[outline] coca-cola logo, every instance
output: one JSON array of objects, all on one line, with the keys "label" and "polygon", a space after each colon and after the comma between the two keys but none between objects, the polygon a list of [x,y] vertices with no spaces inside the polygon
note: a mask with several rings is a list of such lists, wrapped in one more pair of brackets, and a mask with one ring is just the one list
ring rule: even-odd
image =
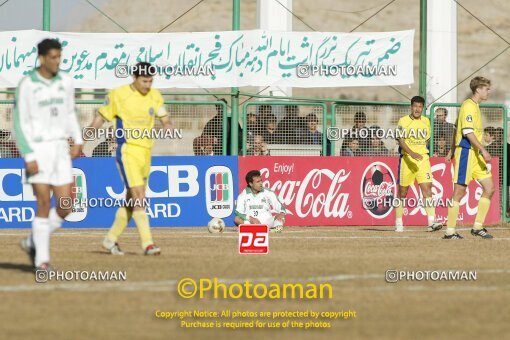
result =
[{"label": "coca-cola logo", "polygon": [[396,193],[396,189],[395,178],[390,168],[384,162],[375,162],[366,167],[361,180],[360,191],[363,207],[373,218],[381,219],[387,216],[392,211],[392,203]]},{"label": "coca-cola logo", "polygon": [[343,184],[351,174],[344,169],[334,172],[328,169],[313,169],[308,172],[302,180],[283,180],[271,181],[270,176],[270,172],[268,168],[262,168],[261,173],[264,187],[267,187],[276,192],[287,210],[287,214],[294,215],[301,218],[305,218],[311,216],[315,218],[319,217],[334,218],[342,218],[351,213],[349,209],[349,194],[341,191]]}]

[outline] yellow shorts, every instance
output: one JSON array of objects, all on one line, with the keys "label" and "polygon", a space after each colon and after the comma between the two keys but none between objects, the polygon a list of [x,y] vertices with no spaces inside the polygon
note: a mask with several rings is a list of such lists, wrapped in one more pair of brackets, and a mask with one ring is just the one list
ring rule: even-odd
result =
[{"label": "yellow shorts", "polygon": [[432,182],[433,180],[430,163],[429,156],[425,154],[426,155],[422,155],[422,160],[418,161],[407,155],[401,156],[399,160],[398,177],[397,184],[406,187],[413,185],[415,180],[419,183],[417,184]]},{"label": "yellow shorts", "polygon": [[455,163],[453,181],[455,184],[467,185],[474,179],[478,180],[492,177],[492,175],[486,164],[486,163],[481,154],[472,149],[456,147],[454,155]]},{"label": "yellow shorts", "polygon": [[151,149],[138,146],[126,143],[119,145],[116,154],[116,159],[118,168],[122,178],[127,188],[130,188],[140,186],[146,186],[150,171],[151,161]]}]

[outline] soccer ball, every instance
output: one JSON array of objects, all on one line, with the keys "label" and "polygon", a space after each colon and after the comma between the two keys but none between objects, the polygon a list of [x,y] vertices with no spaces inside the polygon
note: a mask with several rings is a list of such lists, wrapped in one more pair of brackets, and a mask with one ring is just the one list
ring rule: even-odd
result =
[{"label": "soccer ball", "polygon": [[225,222],[220,218],[218,218],[214,217],[216,218],[211,219],[208,224],[208,231],[211,233],[220,233],[224,231],[225,227]]}]

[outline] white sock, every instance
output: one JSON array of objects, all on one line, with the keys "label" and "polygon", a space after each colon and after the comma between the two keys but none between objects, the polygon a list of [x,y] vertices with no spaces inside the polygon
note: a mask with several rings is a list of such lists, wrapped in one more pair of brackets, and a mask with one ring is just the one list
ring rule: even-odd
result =
[{"label": "white sock", "polygon": [[403,226],[403,219],[401,218],[396,218],[396,223],[395,221],[396,226]]},{"label": "white sock", "polygon": [[35,246],[33,240],[33,234],[31,234],[26,237],[28,247],[30,248],[34,248]]},{"label": "white sock", "polygon": [[50,212],[49,213],[49,221],[50,233],[52,233],[62,226],[63,221],[64,221],[58,214],[56,210],[56,208],[51,208]]},{"label": "white sock", "polygon": [[37,267],[44,263],[49,263],[50,255],[49,248],[50,238],[50,234],[49,219],[47,218],[35,217],[32,224],[33,234],[33,241],[35,245],[36,252],[35,263],[36,267]]},{"label": "white sock", "polygon": [[455,234],[455,228],[447,228],[446,234],[448,235],[452,235]]},{"label": "white sock", "polygon": [[434,224],[435,222],[435,216],[428,216],[428,225],[430,226]]},{"label": "white sock", "polygon": [[275,219],[274,218],[273,227],[276,227],[283,226],[284,223],[282,221]]}]

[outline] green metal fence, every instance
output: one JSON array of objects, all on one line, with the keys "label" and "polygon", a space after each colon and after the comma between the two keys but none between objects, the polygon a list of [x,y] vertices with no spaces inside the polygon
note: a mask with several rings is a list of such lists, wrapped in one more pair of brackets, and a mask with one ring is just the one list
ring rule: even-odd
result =
[{"label": "green metal fence", "polygon": [[[340,133],[332,137],[333,155],[376,156],[388,156],[397,155],[397,144],[395,139],[386,137],[384,138],[349,138],[353,130],[359,131],[365,129],[371,132],[382,129],[384,131],[395,130],[400,118],[410,113],[410,104],[407,102],[368,102],[356,101],[354,102],[347,101],[334,103],[331,108],[332,126],[337,129],[340,129]],[[355,144],[353,140],[359,141]],[[346,152],[346,149],[353,152]]]},{"label": "green metal fence", "polygon": [[[227,130],[227,119],[228,111],[227,104],[222,101],[164,101],[176,133],[173,139],[163,139],[155,140],[153,155],[227,155],[227,134],[223,132]],[[5,140],[5,143],[0,143],[0,157],[13,156],[10,150],[14,139],[13,130],[13,114],[14,100],[1,100],[0,105],[0,141]],[[99,107],[103,104],[104,100],[76,100],[76,109],[80,126],[85,127],[90,125]],[[115,141],[103,138],[85,143],[84,150],[85,156],[111,156],[116,148]],[[161,128],[160,121],[156,120],[155,129]],[[103,128],[107,129],[111,124],[106,122]],[[107,142],[105,147],[98,147],[102,142]]]},{"label": "green metal fence", "polygon": [[297,156],[312,155],[328,155],[326,133],[327,127],[328,113],[326,104],[317,102],[285,101],[260,101],[244,103],[242,117],[242,155],[293,155]]}]

